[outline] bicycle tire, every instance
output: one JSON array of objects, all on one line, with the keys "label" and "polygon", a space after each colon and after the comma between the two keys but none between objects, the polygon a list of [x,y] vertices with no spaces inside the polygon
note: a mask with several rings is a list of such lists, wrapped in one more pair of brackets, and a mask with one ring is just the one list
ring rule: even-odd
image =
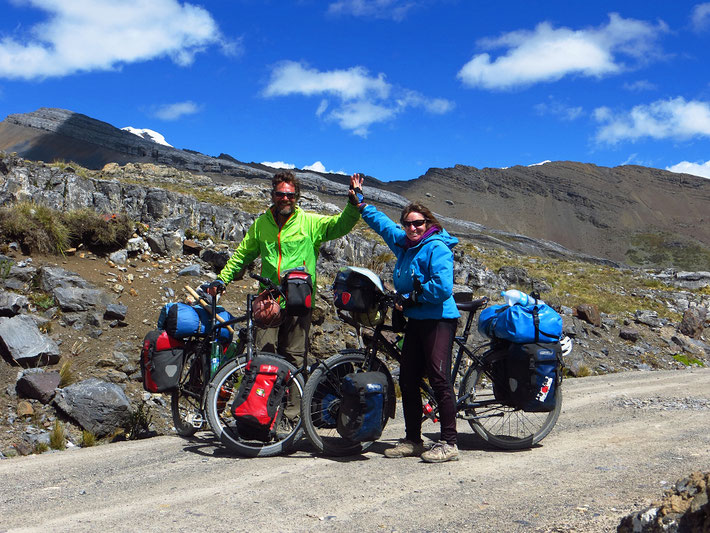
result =
[{"label": "bicycle tire", "polygon": [[[294,420],[285,416],[280,420],[284,427],[284,431],[279,431],[273,440],[266,442],[255,440],[248,440],[239,436],[237,422],[233,417],[231,407],[238,390],[247,362],[246,358],[240,357],[230,361],[224,365],[210,381],[207,392],[205,408],[209,424],[216,437],[228,450],[239,455],[247,457],[264,457],[273,456],[288,452],[303,433],[301,417],[297,415]],[[289,398],[296,406],[300,405],[304,387],[303,379],[292,364],[286,362],[292,376],[288,386],[292,393],[284,396],[284,407]],[[254,357],[261,355],[279,357],[271,353],[256,353]]]},{"label": "bicycle tire", "polygon": [[481,401],[486,403],[480,407],[470,406],[463,409],[470,426],[484,440],[501,449],[512,450],[528,449],[538,443],[549,434],[557,422],[562,407],[562,390],[559,386],[557,390],[554,409],[549,412],[526,412],[503,404],[495,400],[491,379],[478,367],[472,366],[465,377],[459,392],[459,399],[471,393],[469,400],[475,403]]},{"label": "bicycle tire", "polygon": [[[342,456],[359,454],[367,450],[374,442],[354,442],[341,436],[337,430],[337,419],[339,407],[342,397],[340,386],[343,378],[346,374],[363,369],[365,354],[363,350],[353,350],[346,353],[336,354],[317,366],[311,373],[305,387],[301,404],[301,417],[306,434],[309,440],[318,451],[329,456]],[[380,359],[375,359],[374,367],[367,370],[384,371],[389,375],[385,365]]]},{"label": "bicycle tire", "polygon": [[204,383],[199,354],[194,349],[186,353],[177,389],[171,393],[171,414],[176,433],[183,437],[190,437],[205,426],[204,413],[201,406],[202,394]]}]

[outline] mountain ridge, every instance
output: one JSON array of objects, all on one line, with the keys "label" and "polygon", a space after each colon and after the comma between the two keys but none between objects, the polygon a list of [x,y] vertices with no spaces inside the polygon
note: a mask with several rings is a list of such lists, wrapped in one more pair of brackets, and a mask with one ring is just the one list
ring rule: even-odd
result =
[{"label": "mountain ridge", "polygon": [[[447,168],[431,168],[423,175],[408,181],[383,182],[368,176],[366,182],[368,200],[378,204],[393,216],[410,200],[420,200],[446,219],[452,230],[470,236],[478,232],[506,240],[510,234],[553,242],[573,251],[618,262],[648,266],[678,266],[699,270],[710,270],[710,180],[690,175],[631,165],[610,168],[572,161],[554,161],[528,167],[482,168],[459,165]],[[151,162],[207,175],[227,185],[237,179],[268,179],[278,170],[256,163],[245,163],[227,154],[212,157],[190,150],[160,145],[101,121],[68,110],[42,108],[30,113],[9,115],[0,125],[0,150],[17,153],[26,159],[48,161],[59,159],[75,162],[87,168],[99,169],[108,163]],[[296,170],[305,187],[333,197],[341,195],[348,176]]]}]

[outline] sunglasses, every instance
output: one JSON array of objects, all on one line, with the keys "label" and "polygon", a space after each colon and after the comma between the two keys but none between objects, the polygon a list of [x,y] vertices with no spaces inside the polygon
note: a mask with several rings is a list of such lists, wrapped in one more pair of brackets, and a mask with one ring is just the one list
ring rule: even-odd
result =
[{"label": "sunglasses", "polygon": [[296,193],[294,192],[289,192],[273,191],[272,193],[275,198],[281,199],[286,198],[290,200],[292,200],[296,197]]},{"label": "sunglasses", "polygon": [[425,219],[416,219],[418,220],[406,221],[401,221],[402,226],[406,228],[406,227],[413,226],[418,228],[425,224],[427,220]]}]

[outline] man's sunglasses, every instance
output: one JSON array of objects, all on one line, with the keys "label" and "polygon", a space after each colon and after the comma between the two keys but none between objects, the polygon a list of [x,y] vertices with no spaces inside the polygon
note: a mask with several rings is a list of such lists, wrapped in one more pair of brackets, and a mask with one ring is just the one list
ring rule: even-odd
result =
[{"label": "man's sunglasses", "polygon": [[420,227],[426,223],[426,219],[416,219],[418,220],[406,221],[401,221],[402,226],[406,228],[407,227],[409,226]]},{"label": "man's sunglasses", "polygon": [[289,192],[273,191],[273,196],[279,199],[287,198],[290,200],[294,199],[296,197],[296,193],[294,192]]}]

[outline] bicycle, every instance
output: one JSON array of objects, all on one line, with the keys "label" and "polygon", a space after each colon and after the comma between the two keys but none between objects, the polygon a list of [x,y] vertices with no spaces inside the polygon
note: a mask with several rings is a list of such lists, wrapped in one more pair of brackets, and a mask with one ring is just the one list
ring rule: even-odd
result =
[{"label": "bicycle", "polygon": [[[467,315],[462,333],[453,339],[458,351],[452,363],[452,373],[457,401],[456,405],[457,417],[467,420],[474,431],[492,445],[505,449],[524,449],[538,443],[553,429],[561,410],[562,395],[559,383],[553,411],[543,413],[528,413],[498,401],[493,393],[497,378],[494,366],[504,355],[496,341],[487,342],[470,349],[467,344],[476,313],[487,306],[489,298],[483,298],[457,304],[458,309]],[[302,406],[302,418],[306,434],[313,445],[320,451],[328,455],[339,456],[361,453],[371,446],[372,442],[355,443],[339,436],[336,423],[342,394],[340,388],[344,376],[351,372],[378,370],[385,373],[391,386],[390,391],[394,391],[392,378],[387,366],[377,355],[381,351],[397,362],[401,361],[400,334],[392,342],[383,333],[394,329],[384,323],[384,313],[395,304],[396,293],[386,292],[381,294],[382,315],[375,324],[364,325],[372,328],[372,338],[364,349],[345,350],[318,364],[312,371],[304,391]],[[430,385],[422,381],[423,419],[438,420],[438,409]],[[339,316],[347,323],[359,330],[363,325],[348,314],[339,311]],[[388,401],[388,417],[393,418],[396,399],[392,392]]]},{"label": "bicycle", "polygon": [[[201,299],[202,305],[210,308],[209,335],[187,340],[183,369],[177,390],[172,394],[171,409],[176,430],[180,436],[190,436],[207,424],[220,442],[229,450],[240,455],[249,457],[277,455],[288,451],[302,435],[301,420],[291,421],[284,418],[283,424],[274,437],[267,441],[243,438],[239,433],[238,428],[230,409],[248,364],[255,356],[264,355],[281,358],[278,354],[256,351],[254,344],[255,325],[252,306],[256,295],[250,293],[247,297],[247,307],[244,315],[225,320],[218,316],[216,307],[217,297],[212,297],[210,305]],[[283,409],[286,401],[300,402],[304,384],[301,375],[302,371],[285,361],[291,375],[287,387],[291,393],[285,396]],[[219,339],[220,330],[229,327],[233,334],[231,342],[225,349]],[[250,273],[252,279],[257,279],[271,291],[280,292],[279,288],[266,278]],[[237,332],[231,330],[231,325],[245,323]],[[186,287],[193,296],[200,300],[200,296],[190,288]]]}]

